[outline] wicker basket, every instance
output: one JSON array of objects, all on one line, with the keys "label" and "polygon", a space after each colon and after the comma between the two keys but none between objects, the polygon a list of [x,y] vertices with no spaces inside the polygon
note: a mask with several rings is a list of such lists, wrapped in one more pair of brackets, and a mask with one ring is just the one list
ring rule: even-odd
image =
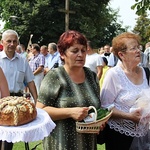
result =
[{"label": "wicker basket", "polygon": [[111,117],[112,113],[112,111],[110,111],[110,113],[106,116],[103,118],[99,120],[96,120],[97,118],[97,111],[94,106],[90,106],[89,109],[90,111],[90,109],[94,109],[96,116],[95,114],[95,121],[88,123],[80,122],[76,122],[76,131],[80,133],[98,133],[100,130],[100,126],[106,122],[107,122],[110,117]]}]

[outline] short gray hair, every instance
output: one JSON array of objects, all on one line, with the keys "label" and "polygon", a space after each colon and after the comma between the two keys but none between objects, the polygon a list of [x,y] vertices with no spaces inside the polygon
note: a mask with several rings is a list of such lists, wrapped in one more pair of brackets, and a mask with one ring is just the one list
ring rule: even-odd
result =
[{"label": "short gray hair", "polygon": [[145,44],[145,49],[149,48],[150,46],[150,42],[149,42]]},{"label": "short gray hair", "polygon": [[4,40],[6,36],[6,35],[11,34],[16,35],[19,41],[19,37],[17,32],[11,29],[7,29],[9,30],[4,31],[2,35],[2,40]]},{"label": "short gray hair", "polygon": [[48,47],[52,48],[56,53],[57,50],[57,44],[55,43],[50,43],[49,42]]}]

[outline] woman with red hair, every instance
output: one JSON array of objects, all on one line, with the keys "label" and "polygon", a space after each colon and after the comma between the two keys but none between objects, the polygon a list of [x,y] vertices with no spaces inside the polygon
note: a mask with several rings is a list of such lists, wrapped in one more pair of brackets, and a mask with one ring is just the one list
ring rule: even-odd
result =
[{"label": "woman with red hair", "polygon": [[84,67],[86,54],[87,50],[87,41],[84,35],[76,31],[67,31],[61,35],[57,45],[58,46],[58,50],[60,54],[61,60],[63,61],[64,65],[54,69],[48,72],[48,73],[43,80],[41,86],[38,100],[37,107],[42,108],[51,116],[52,120],[56,123],[56,127],[50,136],[44,139],[43,146],[44,144],[44,150],[50,150],[48,149],[55,150],[86,150],[88,149],[93,150],[97,150],[96,138],[97,134],[84,134],[76,132],[76,121],[82,121],[88,114],[89,106],[94,106],[98,109],[100,106],[99,94],[100,96],[99,82],[97,78],[96,74],[89,69]]}]

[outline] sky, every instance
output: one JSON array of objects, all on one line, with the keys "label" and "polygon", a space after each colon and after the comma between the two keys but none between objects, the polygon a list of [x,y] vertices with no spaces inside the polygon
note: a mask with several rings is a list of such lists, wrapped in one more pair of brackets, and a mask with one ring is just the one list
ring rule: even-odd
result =
[{"label": "sky", "polygon": [[136,20],[134,20],[138,18],[139,17],[135,14],[136,10],[132,10],[131,7],[134,3],[135,5],[135,0],[111,0],[110,3],[110,7],[116,10],[117,9],[119,9],[119,13],[120,17],[119,18],[120,21],[123,21],[123,27],[128,26],[130,26],[130,30],[134,30],[133,29],[136,24]]}]

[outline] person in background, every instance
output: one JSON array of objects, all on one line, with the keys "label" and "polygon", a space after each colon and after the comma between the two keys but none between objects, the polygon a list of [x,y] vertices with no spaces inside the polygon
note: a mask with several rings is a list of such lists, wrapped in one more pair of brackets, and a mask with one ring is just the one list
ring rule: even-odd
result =
[{"label": "person in background", "polygon": [[45,65],[48,61],[48,59],[50,55],[48,51],[48,47],[46,45],[42,45],[40,48],[40,53],[44,55],[45,59]]},{"label": "person in background", "polygon": [[[21,51],[20,56],[21,54],[22,58],[29,60],[27,59],[28,57],[28,53],[27,53],[24,45],[22,44],[20,44],[16,47],[19,47]],[[27,86],[27,84],[28,83],[24,82],[25,87],[24,92],[24,96],[25,94],[28,99],[30,96],[29,90]]]},{"label": "person in background", "polygon": [[145,45],[145,50],[150,47],[150,42],[147,42]]},{"label": "person in background", "polygon": [[144,56],[143,65],[144,67],[148,67],[150,70],[150,42],[149,42],[147,43],[146,43],[145,47]]},{"label": "person in background", "polygon": [[19,55],[20,53],[21,55],[22,49],[20,45],[17,45],[16,50],[16,51]]},{"label": "person in background", "polygon": [[50,58],[49,56],[46,66],[45,64],[46,67],[45,70],[45,74],[46,73],[50,70],[54,68],[56,68],[62,65],[59,52],[57,51],[57,47],[56,43],[49,43],[48,46],[48,50],[50,54]]},{"label": "person in background", "polygon": [[[75,150],[97,150],[97,144],[96,140],[97,134],[81,134],[76,131],[76,121],[82,121],[88,114],[89,106],[93,106],[98,109],[100,106],[99,94],[100,96],[99,82],[95,73],[88,68],[84,67],[87,49],[87,41],[84,35],[76,31],[70,30],[63,33],[60,37],[58,43],[58,50],[60,54],[61,58],[64,63],[64,65],[57,68],[53,69],[47,73],[42,82],[38,99],[37,107],[43,109],[50,115],[52,119],[56,124],[56,128],[52,131],[51,135],[45,138],[43,142],[44,150],[63,150],[61,149],[70,150],[68,149]],[[103,124],[101,127],[103,128]]]},{"label": "person in background", "polygon": [[100,55],[102,56],[100,57],[104,57],[107,58],[107,62],[109,59],[109,57],[111,53],[111,48],[109,44],[106,44],[104,47],[104,53]]},{"label": "person in background", "polygon": [[47,66],[46,66],[48,63],[50,55],[48,51],[48,47],[46,45],[42,45],[44,46],[41,46],[40,50],[41,54],[43,54],[45,59],[44,72],[44,76],[46,73],[45,68],[47,68]]},{"label": "person in background", "polygon": [[140,61],[139,66],[145,67],[145,63],[146,57],[143,51],[143,47],[144,46],[140,45],[141,58],[141,63]]},{"label": "person in background", "polygon": [[87,46],[87,53],[86,57],[85,66],[86,67],[90,68],[92,71],[96,73],[99,80],[100,80],[101,77],[103,72],[103,62],[102,57],[93,50],[93,47],[91,41],[88,41],[87,44],[88,48]]},{"label": "person in background", "polygon": [[32,48],[32,44],[31,43],[28,47],[27,52],[27,57],[28,63],[30,60],[33,56],[31,49]]},{"label": "person in background", "polygon": [[40,46],[37,44],[35,43],[31,45],[31,51],[33,55],[30,60],[29,63],[29,64],[34,75],[34,80],[37,91],[37,95],[39,92],[40,86],[42,81],[44,77],[44,71],[45,59],[43,55],[41,54],[40,53]]},{"label": "person in background", "polygon": [[104,57],[102,57],[103,61],[103,73],[100,80],[100,88],[102,88],[103,81],[106,73],[109,68],[107,65],[108,63],[107,59]]},{"label": "person in background", "polygon": [[[10,96],[23,96],[23,92],[25,87],[24,84],[24,82],[26,82],[30,92],[31,93],[34,100],[34,103],[36,103],[37,97],[37,93],[34,82],[34,77],[30,67],[26,59],[24,59],[19,55],[21,54],[16,53],[16,48],[19,43],[19,40],[17,32],[13,30],[9,29],[3,32],[1,41],[4,49],[0,53],[0,66],[2,69],[7,80],[8,85],[10,94]],[[12,150],[13,144],[14,143],[9,143],[5,142],[4,149],[7,150]]]},{"label": "person in background", "polygon": [[104,52],[104,47],[100,47],[98,50],[98,54],[102,55]]},{"label": "person in background", "polygon": [[114,55],[118,57],[121,62],[116,66],[108,70],[105,76],[103,84],[100,95],[101,105],[105,108],[112,109],[113,111],[112,116],[109,120],[106,126],[106,139],[105,143],[106,147],[106,150],[119,150],[123,149],[125,150],[129,150],[134,137],[140,137],[146,135],[149,129],[149,123],[144,125],[140,122],[141,114],[141,110],[135,110],[134,112],[130,112],[130,109],[133,105],[138,97],[141,90],[149,88],[145,72],[143,68],[139,64],[141,60],[140,53],[140,38],[138,35],[128,32],[126,32],[119,35],[112,40],[112,44],[113,50]]},{"label": "person in background", "polygon": [[20,44],[22,52],[21,50],[21,56],[26,59],[27,59],[28,55],[27,57],[28,53],[26,51],[25,46],[22,44]]},{"label": "person in background", "polygon": [[0,51],[4,50],[3,49],[3,46],[0,41]]},{"label": "person in background", "polygon": [[115,54],[111,52],[111,53],[108,59],[108,65],[107,63],[108,67],[112,67],[116,66],[118,62],[118,58],[114,55]]}]

